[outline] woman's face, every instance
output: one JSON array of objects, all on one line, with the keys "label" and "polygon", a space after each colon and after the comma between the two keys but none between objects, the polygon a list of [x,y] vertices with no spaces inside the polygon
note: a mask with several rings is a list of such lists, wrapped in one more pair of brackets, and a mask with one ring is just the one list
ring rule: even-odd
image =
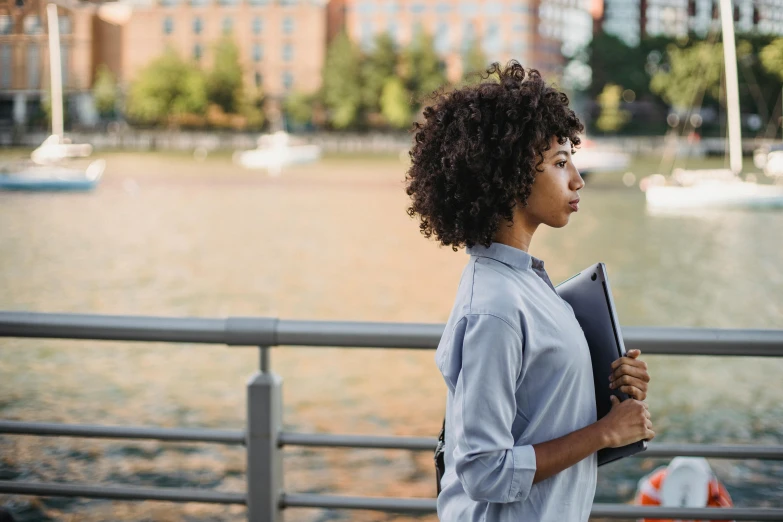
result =
[{"label": "woman's face", "polygon": [[536,175],[526,206],[520,209],[527,219],[536,224],[545,224],[551,227],[560,228],[569,223],[570,215],[578,210],[579,195],[578,191],[584,187],[584,182],[572,161],[571,151],[572,147],[570,140],[566,140],[564,144],[560,144],[556,137],[551,140],[549,149],[543,153],[544,158]]}]

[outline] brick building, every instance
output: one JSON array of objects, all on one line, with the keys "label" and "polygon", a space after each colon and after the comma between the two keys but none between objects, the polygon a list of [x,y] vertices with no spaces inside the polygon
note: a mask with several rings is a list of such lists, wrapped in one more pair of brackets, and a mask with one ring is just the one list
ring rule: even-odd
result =
[{"label": "brick building", "polygon": [[[30,119],[42,118],[41,102],[48,97],[50,86],[48,37],[46,3],[40,0],[26,0],[22,3],[15,0],[0,0],[0,122],[24,122]],[[94,65],[92,58],[93,44],[93,19],[96,8],[93,4],[70,2],[59,2],[58,14],[60,35],[63,88],[67,104],[70,110],[80,113],[87,120],[94,119],[95,115],[89,92],[93,79]]]}]

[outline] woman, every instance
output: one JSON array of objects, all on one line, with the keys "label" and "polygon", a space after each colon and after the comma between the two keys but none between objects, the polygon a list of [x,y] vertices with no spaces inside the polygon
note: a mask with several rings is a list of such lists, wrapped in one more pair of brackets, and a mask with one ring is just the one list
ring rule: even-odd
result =
[{"label": "woman", "polygon": [[570,157],[584,127],[569,106],[567,96],[544,83],[538,72],[512,61],[504,70],[494,63],[481,83],[443,94],[424,112],[424,123],[415,124],[415,143],[411,153],[412,163],[406,179],[411,203],[408,214],[421,217],[420,232],[455,250],[465,245],[470,258],[459,285],[456,300],[435,356],[447,386],[445,472],[438,501],[439,518],[445,522],[526,522],[539,521],[568,522],[588,520],[596,485],[596,451],[608,447],[616,447],[655,437],[645,400],[649,375],[636,349],[606,369],[608,387],[617,388],[634,398],[620,403],[614,400],[611,412],[598,422],[590,356],[586,340],[570,306],[557,295],[541,261],[527,253],[533,236],[540,224],[561,229],[579,208],[579,190],[585,185]]}]

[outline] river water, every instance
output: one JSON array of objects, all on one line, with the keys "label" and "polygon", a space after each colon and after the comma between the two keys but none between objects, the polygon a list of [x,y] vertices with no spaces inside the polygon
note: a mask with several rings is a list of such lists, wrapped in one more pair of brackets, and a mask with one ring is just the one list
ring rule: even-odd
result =
[{"label": "river water", "polygon": [[[203,162],[178,154],[109,153],[107,171],[97,191],[89,194],[0,193],[0,306],[1,310],[203,317],[271,316],[289,319],[445,322],[467,257],[424,239],[405,212],[404,165],[398,158],[331,157],[315,165],[297,167],[276,178],[235,168],[227,156],[211,156]],[[563,230],[539,230],[530,253],[544,260],[554,283],[599,260],[607,264],[622,325],[783,329],[783,211],[713,211],[687,215],[650,215],[639,189],[626,187],[618,173],[594,176],[583,191],[580,211]],[[259,363],[256,349],[214,346],[15,339],[0,339],[0,418],[33,421],[242,429],[245,409],[244,385]],[[281,348],[272,350],[271,367],[284,378],[285,428],[294,431],[435,436],[442,418],[445,390],[430,351]],[[659,441],[783,444],[783,360],[649,356],[653,381],[649,401]],[[213,488],[240,492],[244,479],[244,450],[210,445],[0,436],[0,479]],[[286,490],[337,494],[430,497],[434,494],[431,454],[398,451],[301,449],[286,449]],[[24,520],[243,520],[244,507],[0,496],[0,502]],[[712,466],[739,506],[783,506],[783,464],[713,459]],[[596,502],[628,502],[640,477],[667,461],[632,458],[600,470]],[[365,512],[290,510],[288,521],[403,521],[412,517]],[[638,176],[655,171],[657,161],[638,158],[630,168]]]}]

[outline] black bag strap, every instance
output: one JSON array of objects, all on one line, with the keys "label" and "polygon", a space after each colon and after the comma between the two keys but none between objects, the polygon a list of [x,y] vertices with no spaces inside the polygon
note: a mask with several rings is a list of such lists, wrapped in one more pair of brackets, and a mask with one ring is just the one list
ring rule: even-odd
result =
[{"label": "black bag strap", "polygon": [[441,482],[442,478],[445,473],[445,459],[444,455],[445,451],[445,418],[444,416],[442,427],[438,437],[438,441],[435,449],[434,456],[436,472],[436,486],[437,494],[439,495],[441,491]]}]

